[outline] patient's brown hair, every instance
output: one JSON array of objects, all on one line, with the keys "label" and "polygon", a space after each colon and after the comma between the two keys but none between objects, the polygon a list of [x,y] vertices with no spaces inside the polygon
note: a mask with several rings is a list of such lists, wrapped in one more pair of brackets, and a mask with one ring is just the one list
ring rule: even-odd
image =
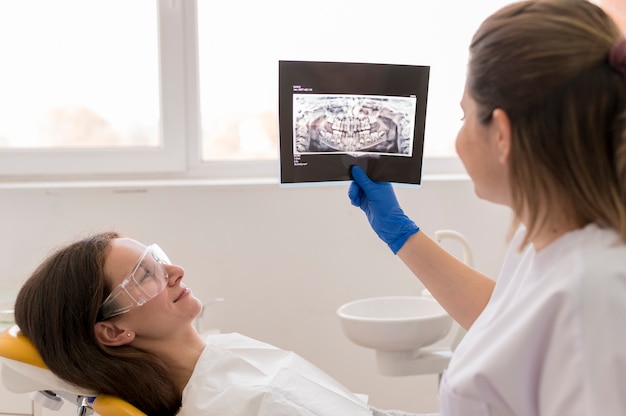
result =
[{"label": "patient's brown hair", "polygon": [[106,232],[87,237],[58,250],[46,259],[34,272],[20,290],[15,303],[15,321],[25,335],[31,339],[49,369],[61,378],[73,384],[100,393],[112,395],[125,400],[149,415],[174,415],[180,406],[181,398],[164,365],[157,357],[130,346],[109,347],[99,344],[95,336],[94,327],[97,322],[101,303],[110,290],[106,285],[103,267],[112,239],[119,237],[118,233]]}]

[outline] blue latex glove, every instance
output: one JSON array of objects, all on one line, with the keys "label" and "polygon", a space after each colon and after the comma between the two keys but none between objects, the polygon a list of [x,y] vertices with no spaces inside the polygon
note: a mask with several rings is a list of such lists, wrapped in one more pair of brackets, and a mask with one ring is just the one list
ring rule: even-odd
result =
[{"label": "blue latex glove", "polygon": [[390,183],[373,182],[359,166],[353,166],[350,171],[354,181],[350,185],[348,192],[352,205],[359,207],[364,211],[371,226],[381,240],[387,244],[394,254],[398,252],[410,236],[418,232],[419,228],[413,221],[406,216],[399,205],[393,189]]}]

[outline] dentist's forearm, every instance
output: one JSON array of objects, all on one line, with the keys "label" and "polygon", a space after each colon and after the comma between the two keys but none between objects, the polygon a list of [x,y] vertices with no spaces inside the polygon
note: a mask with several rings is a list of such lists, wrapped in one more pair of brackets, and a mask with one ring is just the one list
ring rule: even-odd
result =
[{"label": "dentist's forearm", "polygon": [[424,285],[435,298],[458,323],[466,329],[470,327],[486,305],[493,291],[495,281],[467,265],[449,253],[424,233],[420,231],[410,237],[398,252],[398,256]]}]

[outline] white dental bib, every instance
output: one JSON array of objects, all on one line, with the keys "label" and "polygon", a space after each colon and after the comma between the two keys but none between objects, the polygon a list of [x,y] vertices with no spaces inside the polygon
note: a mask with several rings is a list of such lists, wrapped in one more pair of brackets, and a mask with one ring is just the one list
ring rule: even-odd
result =
[{"label": "white dental bib", "polygon": [[197,363],[193,373],[183,392],[183,405],[179,414],[183,416],[198,416],[203,415],[222,416],[371,416],[372,412],[366,403],[324,372],[293,352],[281,350],[273,346],[247,337],[237,333],[210,335],[207,339],[207,344]]}]

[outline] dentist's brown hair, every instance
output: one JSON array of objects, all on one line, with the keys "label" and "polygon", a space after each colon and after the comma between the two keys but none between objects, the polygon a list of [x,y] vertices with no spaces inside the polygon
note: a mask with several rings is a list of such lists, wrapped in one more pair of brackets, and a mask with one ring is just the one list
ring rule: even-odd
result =
[{"label": "dentist's brown hair", "polygon": [[512,206],[518,220],[523,216],[527,230],[525,245],[533,234],[560,213],[569,216],[581,227],[590,223],[616,229],[626,241],[626,76],[609,63],[609,53],[624,37],[617,25],[602,9],[586,0],[537,0],[514,3],[498,11],[482,23],[471,42],[467,84],[468,92],[481,108],[481,121],[489,124],[494,109],[502,109],[508,115],[511,127],[511,146],[509,156],[509,179],[511,184]]}]

